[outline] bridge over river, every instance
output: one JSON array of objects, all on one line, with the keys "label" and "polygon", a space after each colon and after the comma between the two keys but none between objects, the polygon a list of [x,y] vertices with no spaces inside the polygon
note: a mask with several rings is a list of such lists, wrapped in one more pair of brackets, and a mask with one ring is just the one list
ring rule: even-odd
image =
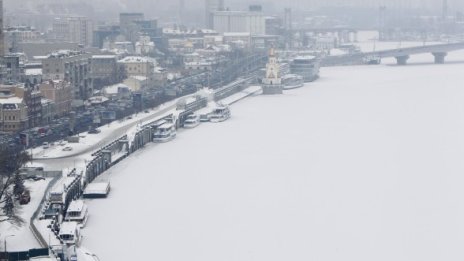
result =
[{"label": "bridge over river", "polygon": [[445,58],[448,54],[450,52],[464,49],[464,42],[457,43],[438,44],[394,49],[379,51],[359,53],[337,56],[329,56],[322,59],[322,66],[332,66],[341,65],[358,64],[362,63],[367,58],[396,58],[398,65],[406,65],[409,58],[412,55],[427,53],[431,53],[434,58],[434,62],[437,64],[442,64],[445,62]]}]

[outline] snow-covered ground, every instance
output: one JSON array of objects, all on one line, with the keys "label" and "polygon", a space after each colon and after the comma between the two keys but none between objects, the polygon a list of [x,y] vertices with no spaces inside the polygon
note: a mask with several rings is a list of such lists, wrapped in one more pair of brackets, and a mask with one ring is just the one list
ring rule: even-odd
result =
[{"label": "snow-covered ground", "polygon": [[447,57],[448,65],[433,65],[431,55],[412,56],[408,66],[389,66],[396,61],[386,59],[384,65],[322,68],[320,80],[282,95],[253,97],[232,105],[232,119],[219,124],[203,124],[192,130],[180,132],[173,142],[148,146],[132,155],[107,173],[111,179],[112,189],[108,199],[89,201],[90,218],[84,230],[83,245],[104,260],[275,260],[462,260],[464,239],[464,175],[464,52],[457,52]]},{"label": "snow-covered ground", "polygon": [[[41,146],[34,148],[32,151],[34,160],[40,160],[68,158],[81,155],[86,153],[89,154],[94,151],[99,149],[105,145],[122,136],[139,124],[149,122],[149,121],[169,115],[175,111],[177,102],[181,99],[192,99],[193,94],[184,98],[179,98],[161,105],[154,109],[131,116],[131,119],[126,119],[110,123],[99,128],[101,132],[97,134],[88,134],[87,132],[79,135],[80,137],[79,143],[72,143],[64,142],[64,145],[60,145],[56,143],[48,148],[44,148]],[[63,149],[70,146],[71,150],[67,151],[63,150]]]},{"label": "snow-covered ground", "polygon": [[[46,189],[51,179],[44,179],[46,180],[33,181],[29,180],[25,181],[25,186],[30,190],[31,200],[27,205],[22,205],[19,210],[20,215],[24,220],[26,222],[23,226],[19,227],[12,226],[11,224],[5,222],[0,224],[0,242],[4,243],[5,236],[7,236],[7,251],[26,251],[30,249],[36,248],[40,248],[39,244],[35,238],[29,227],[30,223],[30,218],[38,207],[42,199]],[[1,244],[2,252],[4,248],[4,244]]]}]

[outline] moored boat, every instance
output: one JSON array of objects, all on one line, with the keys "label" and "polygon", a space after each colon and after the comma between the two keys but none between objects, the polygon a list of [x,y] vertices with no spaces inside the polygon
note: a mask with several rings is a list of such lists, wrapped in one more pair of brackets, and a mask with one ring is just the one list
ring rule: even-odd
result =
[{"label": "moored boat", "polygon": [[219,103],[218,107],[213,110],[209,117],[211,123],[212,122],[221,122],[226,120],[230,118],[231,116],[230,110],[228,106],[220,104]]},{"label": "moored boat", "polygon": [[184,128],[193,128],[197,127],[200,123],[200,116],[198,114],[192,113],[193,114],[189,114],[186,118],[183,125]]},{"label": "moored boat", "polygon": [[88,217],[88,208],[86,204],[85,204],[83,200],[75,200],[70,203],[70,204],[67,210],[65,218],[65,221],[72,222],[76,222],[82,227],[84,227],[87,221]]},{"label": "moored boat", "polygon": [[164,123],[164,124],[158,127],[155,132],[153,136],[153,141],[158,143],[170,141],[176,137],[176,133],[175,125],[171,123]]},{"label": "moored boat", "polygon": [[60,239],[64,244],[69,245],[78,245],[80,242],[81,237],[80,230],[78,223],[73,221],[74,222],[63,222],[60,227],[59,236]]},{"label": "moored boat", "polygon": [[304,80],[302,76],[294,74],[287,74],[282,77],[282,79],[283,89],[285,90],[299,88],[304,86]]}]

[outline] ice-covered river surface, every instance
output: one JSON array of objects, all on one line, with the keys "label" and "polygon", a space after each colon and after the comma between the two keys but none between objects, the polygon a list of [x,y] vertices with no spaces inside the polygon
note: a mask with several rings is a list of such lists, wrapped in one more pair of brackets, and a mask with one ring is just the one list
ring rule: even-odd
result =
[{"label": "ice-covered river surface", "polygon": [[[170,143],[149,146],[110,170],[112,190],[108,199],[89,201],[90,217],[84,232],[83,245],[104,260],[240,261],[247,260],[271,261],[292,260],[354,260],[359,261],[464,260],[464,63],[455,62],[443,65],[418,64],[401,67],[388,65],[328,68],[323,68],[320,80],[279,96],[258,96],[241,101],[232,107],[233,116],[228,122],[203,124],[195,129],[178,133],[178,138]],[[429,54],[424,61],[433,61]]]}]

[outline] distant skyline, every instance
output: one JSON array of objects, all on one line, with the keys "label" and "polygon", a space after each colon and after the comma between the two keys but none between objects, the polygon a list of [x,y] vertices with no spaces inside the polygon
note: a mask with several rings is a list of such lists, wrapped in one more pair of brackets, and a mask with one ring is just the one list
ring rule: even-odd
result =
[{"label": "distant skyline", "polygon": [[[201,26],[205,24],[204,19],[204,6],[205,0],[194,0],[184,1],[185,5],[184,14],[182,19],[179,18],[179,7],[181,0],[62,0],[4,0],[5,9],[7,14],[12,13],[19,14],[28,12],[31,13],[54,15],[83,15],[88,16],[98,21],[118,22],[118,13],[123,12],[144,12],[147,18],[159,18],[161,24],[177,23],[183,21],[192,26]],[[369,8],[376,9],[381,6],[386,6],[387,10],[414,10],[426,15],[442,15],[442,0],[294,0],[290,1],[264,0],[225,0],[225,7],[234,10],[246,10],[249,4],[261,4],[266,13],[278,15],[283,13],[284,8],[289,7],[293,9],[295,14],[301,14],[314,11],[318,11],[322,13],[329,8]],[[448,0],[448,14],[453,15],[458,11],[464,11],[464,1],[460,0]],[[55,8],[45,8],[38,10],[42,6],[52,6]],[[344,14],[349,17],[349,12]],[[371,16],[377,16],[376,13]]]},{"label": "distant skyline", "polygon": [[[270,5],[280,8],[289,7],[297,7],[310,9],[331,6],[376,7],[382,5],[388,6],[392,8],[418,8],[441,9],[442,4],[442,0],[294,0],[290,1],[272,0],[226,0],[224,6],[234,8],[240,7],[245,8],[250,4],[261,4],[265,6]],[[118,8],[122,10],[144,10],[148,12],[174,8],[178,6],[180,0],[166,1],[168,0],[19,0],[4,0],[4,4],[7,9],[27,8],[35,5],[39,5],[43,3],[61,4],[72,3],[77,3],[91,5],[100,8],[107,7],[114,8]],[[204,0],[190,0],[185,2],[186,8],[195,9],[199,9],[203,8]],[[464,8],[464,1],[460,0],[448,0],[449,8],[458,10]]]}]

